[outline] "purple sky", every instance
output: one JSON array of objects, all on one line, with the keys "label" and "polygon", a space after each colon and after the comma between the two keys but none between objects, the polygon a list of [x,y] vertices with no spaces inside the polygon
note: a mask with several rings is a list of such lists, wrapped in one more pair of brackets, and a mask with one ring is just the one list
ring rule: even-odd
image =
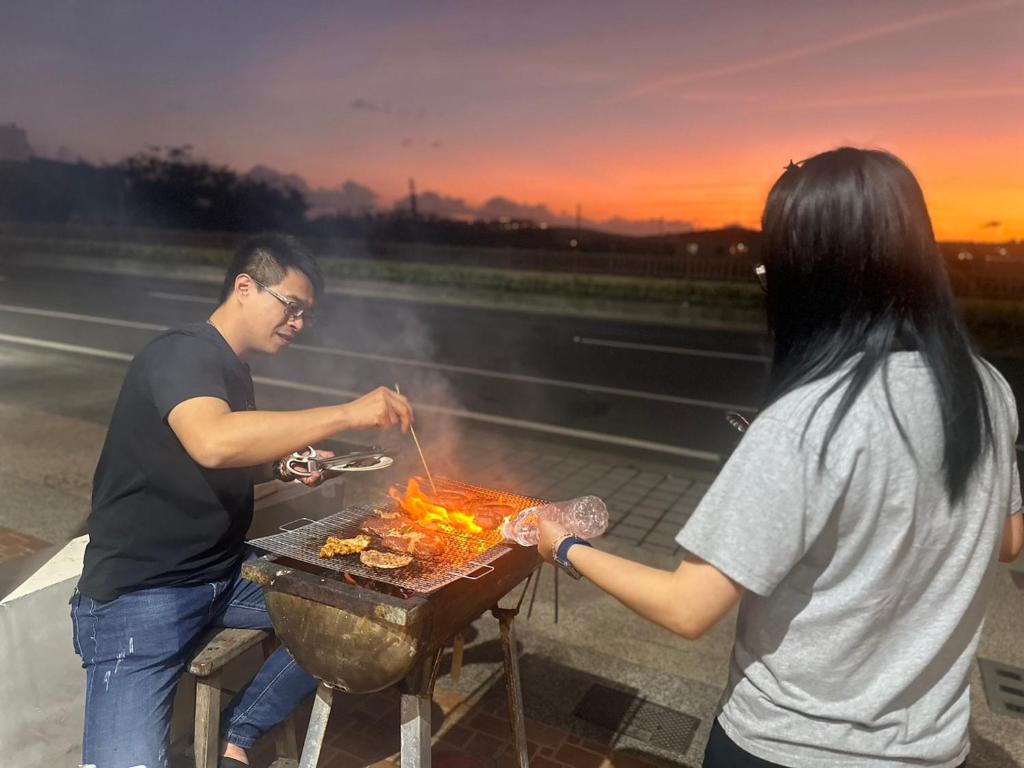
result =
[{"label": "purple sky", "polygon": [[21,125],[38,151],[53,155],[62,145],[90,160],[115,160],[151,145],[193,144],[199,155],[246,172],[256,164],[300,175],[313,187],[336,188],[349,180],[371,189],[384,208],[406,193],[409,176],[444,199],[438,206],[475,212],[495,195],[528,207],[534,217],[572,215],[578,202],[589,220],[665,220],[665,227],[756,224],[765,192],[786,162],[844,143],[889,148],[908,161],[924,185],[940,236],[988,239],[1024,238],[1024,3],[1013,0],[973,2],[884,2],[461,3],[97,2],[25,2],[6,5],[0,39],[0,122]]}]

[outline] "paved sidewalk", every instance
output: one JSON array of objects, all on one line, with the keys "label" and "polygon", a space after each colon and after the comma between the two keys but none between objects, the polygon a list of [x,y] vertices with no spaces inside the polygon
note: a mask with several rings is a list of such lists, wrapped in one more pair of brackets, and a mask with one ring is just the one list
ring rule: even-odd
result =
[{"label": "paved sidewalk", "polygon": [[[435,691],[432,718],[434,732],[431,757],[433,768],[514,768],[518,765],[501,681],[478,697],[466,697],[456,691],[440,688]],[[362,696],[336,696],[318,768],[358,768],[362,766],[398,768],[400,744],[399,729],[399,696],[395,688],[377,694]],[[679,765],[632,748],[616,746],[613,733],[603,742],[587,739],[528,717],[525,722],[531,768],[653,768]],[[262,742],[250,757],[253,768],[266,768],[274,763],[272,738]],[[306,709],[298,716],[298,732],[303,734],[308,716]]]},{"label": "paved sidewalk", "polygon": [[[651,765],[697,767],[725,683],[735,618],[727,618],[697,642],[686,642],[634,616],[590,583],[561,579],[556,593],[551,567],[544,567],[538,589],[529,591],[516,625],[532,764],[536,768],[644,768]],[[593,492],[607,500],[613,527],[597,546],[656,567],[674,568],[681,556],[673,539],[713,479],[715,467],[690,465],[638,452],[599,450],[581,443],[538,438],[515,430],[451,423],[433,415],[418,419],[418,432],[435,473],[542,498],[565,498]],[[121,374],[120,364],[0,345],[0,366],[11,372],[0,395],[0,484],[5,490],[2,525],[12,546],[32,547],[44,540],[64,541],[80,526],[88,507],[89,485]],[[506,722],[500,646],[496,621],[485,615],[470,628],[462,677],[456,681],[449,674],[438,680],[433,717],[435,767],[511,766],[511,736]],[[357,765],[393,764],[398,748],[397,696],[393,691],[366,696],[338,696],[320,768],[352,768]],[[998,571],[979,656],[1024,668],[1024,613],[1021,608],[1022,565]],[[1024,732],[1020,719],[994,713],[988,705],[977,667],[972,674],[972,767],[1011,768],[1024,764]],[[353,476],[345,481],[345,504],[378,498],[390,483],[422,472],[412,440],[392,433],[386,439],[402,449],[392,470]],[[45,445],[52,464],[41,476],[25,476],[16,461]],[[270,766],[269,744],[260,744],[253,758],[256,768]]]}]

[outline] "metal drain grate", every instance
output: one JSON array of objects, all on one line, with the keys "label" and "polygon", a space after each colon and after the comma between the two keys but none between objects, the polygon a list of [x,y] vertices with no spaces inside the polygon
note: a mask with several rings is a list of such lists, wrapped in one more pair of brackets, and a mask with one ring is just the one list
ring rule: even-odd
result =
[{"label": "metal drain grate", "polygon": [[978,660],[987,700],[991,710],[999,714],[1020,718],[1024,718],[1024,669],[1011,666],[979,657]]},{"label": "metal drain grate", "polygon": [[590,687],[576,708],[574,715],[618,735],[624,735],[662,749],[682,754],[687,752],[701,721],[696,717],[659,705],[637,696],[635,692],[596,684]]}]

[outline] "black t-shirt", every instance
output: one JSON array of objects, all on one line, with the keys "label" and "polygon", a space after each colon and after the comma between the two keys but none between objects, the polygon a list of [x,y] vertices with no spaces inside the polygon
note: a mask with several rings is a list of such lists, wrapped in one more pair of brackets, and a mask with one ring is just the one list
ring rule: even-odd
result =
[{"label": "black t-shirt", "polygon": [[202,583],[228,577],[241,560],[246,532],[252,519],[254,468],[207,470],[191,459],[166,421],[168,414],[182,401],[205,396],[226,400],[233,412],[255,409],[251,372],[212,325],[203,323],[168,331],[154,338],[129,365],[94,477],[92,511],[88,521],[89,538],[79,590],[91,598],[106,602],[124,593],[148,587]]}]

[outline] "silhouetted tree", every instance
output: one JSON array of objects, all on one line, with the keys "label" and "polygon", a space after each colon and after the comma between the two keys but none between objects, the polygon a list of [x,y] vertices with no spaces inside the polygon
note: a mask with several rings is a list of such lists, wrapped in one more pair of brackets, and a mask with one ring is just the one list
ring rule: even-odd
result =
[{"label": "silhouetted tree", "polygon": [[129,197],[133,209],[130,217],[138,224],[163,227],[229,231],[240,230],[297,230],[303,227],[307,205],[301,193],[293,189],[283,189],[258,181],[240,177],[230,169],[194,159],[189,144],[180,147],[154,148],[126,159],[121,165],[130,192]]}]

